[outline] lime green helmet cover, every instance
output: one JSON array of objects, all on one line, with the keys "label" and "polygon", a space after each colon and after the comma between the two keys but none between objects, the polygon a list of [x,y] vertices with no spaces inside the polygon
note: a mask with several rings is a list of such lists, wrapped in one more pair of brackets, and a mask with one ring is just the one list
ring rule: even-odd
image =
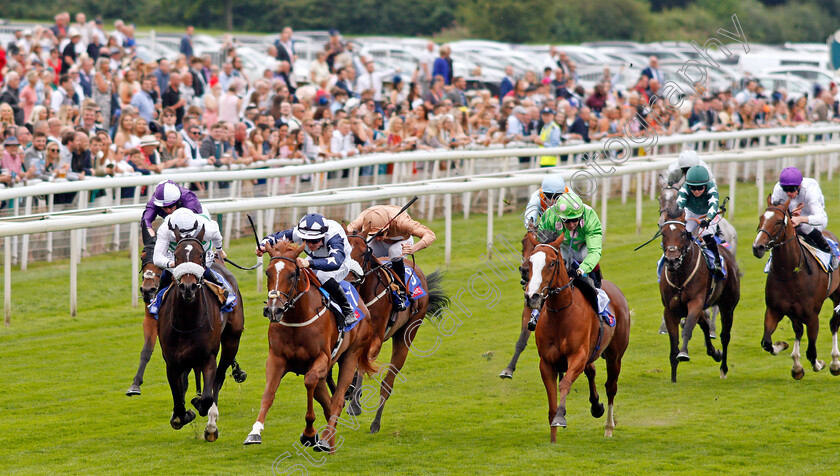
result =
[{"label": "lime green helmet cover", "polygon": [[584,205],[580,197],[573,192],[569,192],[560,196],[557,200],[554,206],[559,217],[563,220],[567,220],[577,218],[582,216],[584,212]]},{"label": "lime green helmet cover", "polygon": [[706,168],[700,165],[696,165],[689,169],[686,175],[686,184],[691,186],[695,186],[706,185],[709,181],[710,177],[708,172]]}]

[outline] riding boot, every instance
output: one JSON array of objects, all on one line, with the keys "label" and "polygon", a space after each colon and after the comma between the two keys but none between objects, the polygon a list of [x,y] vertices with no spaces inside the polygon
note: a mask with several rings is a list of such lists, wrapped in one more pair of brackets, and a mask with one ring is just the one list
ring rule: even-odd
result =
[{"label": "riding boot", "polygon": [[331,278],[322,284],[322,287],[328,292],[330,296],[339,306],[344,318],[343,323],[339,322],[339,328],[343,329],[350,326],[355,323],[357,319],[355,313],[350,305],[344,292],[338,282],[335,279]]},{"label": "riding boot", "polygon": [[214,284],[223,288],[225,288],[224,284],[214,272],[209,268],[205,268],[203,276],[204,280]]},{"label": "riding boot", "polygon": [[540,311],[537,309],[533,309],[531,312],[531,316],[527,325],[527,327],[529,331],[533,331],[535,330],[539,315]]},{"label": "riding boot", "polygon": [[714,259],[714,271],[715,276],[722,276],[722,272],[720,264],[720,257],[718,248],[717,243],[713,235],[704,235],[703,238],[707,248],[713,253]]},{"label": "riding boot", "polygon": [[833,253],[831,248],[824,235],[822,235],[821,231],[815,228],[805,236],[819,249],[830,254],[831,258],[830,266],[832,270],[837,269],[838,263],[838,259]]},{"label": "riding boot", "polygon": [[148,307],[150,313],[156,316],[158,313],[162,303],[163,296],[167,288],[172,284],[173,278],[172,273],[167,269],[163,269],[160,279],[159,286],[157,293],[149,304]]},{"label": "riding boot", "polygon": [[599,263],[589,274],[589,276],[593,281],[596,288],[601,288],[602,276],[601,271]]},{"label": "riding boot", "polygon": [[397,311],[403,311],[408,307],[406,286],[402,283],[405,279],[405,266],[402,258],[395,258],[391,260],[391,267],[399,279],[395,283],[398,288],[395,303],[395,307]]}]

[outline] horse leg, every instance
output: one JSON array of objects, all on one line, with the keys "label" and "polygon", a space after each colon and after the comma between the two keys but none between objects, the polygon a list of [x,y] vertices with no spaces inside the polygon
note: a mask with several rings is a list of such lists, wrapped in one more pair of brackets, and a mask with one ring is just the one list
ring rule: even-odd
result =
[{"label": "horse leg", "polygon": [[266,364],[266,384],[262,398],[260,411],[257,420],[254,424],[251,431],[243,444],[261,444],[261,432],[264,428],[267,413],[274,401],[276,391],[282,379],[286,372],[286,359],[275,355],[270,352]]},{"label": "horse leg", "polygon": [[840,375],[840,349],[838,349],[838,339],[837,334],[840,327],[840,306],[834,307],[834,312],[830,322],[830,328],[832,335],[832,347],[831,354],[832,360],[830,366],[830,371],[832,375],[836,376]]},{"label": "horse leg", "polygon": [[[198,410],[201,404],[202,385],[201,378],[202,373],[201,368],[195,367],[193,370],[195,381],[195,396],[191,400],[191,404]],[[188,389],[188,373],[185,373],[184,378],[184,388],[186,392]]]},{"label": "horse leg", "polygon": [[132,384],[126,393],[127,396],[140,395],[141,393],[140,387],[143,382],[143,378],[146,367],[154,350],[157,337],[157,321],[148,315],[146,315],[143,321],[144,343],[141,353],[139,366]]},{"label": "horse leg", "polygon": [[566,424],[565,413],[566,415],[566,398],[571,388],[572,384],[584,370],[587,364],[588,353],[586,349],[582,349],[575,355],[567,357],[568,367],[565,373],[560,380],[558,388],[559,391],[557,412],[552,425],[556,424],[565,428]]},{"label": "horse leg", "polygon": [[511,360],[507,366],[499,375],[500,378],[512,379],[513,374],[516,368],[516,364],[521,354],[526,347],[531,333],[527,327],[528,322],[530,319],[530,309],[526,305],[523,310],[520,335],[515,345],[514,353]]},{"label": "horse leg", "polygon": [[720,370],[721,378],[726,378],[728,371],[728,346],[731,336],[731,330],[734,314],[734,310],[728,307],[724,307],[720,309],[722,331],[721,329],[720,337],[722,349],[722,356]]},{"label": "horse leg", "polygon": [[704,336],[704,342],[706,347],[707,355],[713,358],[716,362],[720,362],[722,358],[722,352],[715,349],[713,344],[711,340],[711,328],[710,324],[708,320],[708,314],[704,313],[700,318],[698,322],[700,326]]},{"label": "horse leg", "polygon": [[816,314],[807,327],[808,342],[808,346],[806,350],[806,357],[811,364],[814,371],[817,372],[825,368],[825,362],[817,359],[816,343],[819,329],[819,315]]},{"label": "horse leg", "polygon": [[383,343],[382,339],[378,336],[372,336],[372,342],[370,347],[369,356],[369,360],[375,361],[379,354],[381,350]]},{"label": "horse leg", "polygon": [[362,354],[366,350],[360,347],[354,350],[352,354],[348,355],[347,352],[339,359],[339,370],[338,379],[336,383],[336,391],[333,395],[330,404],[330,416],[328,420],[328,426],[324,433],[325,438],[320,440],[314,449],[317,451],[327,451],[331,454],[335,454],[335,445],[336,425],[345,403],[344,395],[355,375],[355,371]]},{"label": "horse leg", "polygon": [[[316,417],[313,406],[313,402],[315,389],[320,380],[324,379],[329,368],[329,355],[322,353],[316,359],[310,369],[305,375],[304,384],[307,390],[307,410],[305,416],[306,423],[304,431],[300,438],[301,443],[305,446],[315,446],[318,442],[317,433],[314,424]],[[333,400],[338,395],[343,403],[343,390],[338,387],[333,395]],[[339,382],[342,376],[339,375]],[[342,392],[339,396],[339,390]]]},{"label": "horse leg", "polygon": [[677,358],[679,341],[678,331],[679,321],[679,317],[666,308],[665,319],[666,327],[669,335],[670,345],[670,355],[669,353],[671,368],[671,379],[673,383],[676,383],[677,368],[679,361]]},{"label": "horse leg", "polygon": [[600,418],[604,413],[604,405],[600,403],[595,381],[596,371],[594,363],[590,363],[585,367],[584,372],[589,382],[590,394],[591,413],[593,417]]},{"label": "horse leg", "polygon": [[210,408],[214,402],[213,392],[214,388],[214,384],[217,368],[216,361],[216,357],[214,354],[210,354],[201,369],[201,373],[203,377],[203,386],[198,407],[199,415],[203,417],[208,415]]},{"label": "horse leg", "polygon": [[710,329],[710,338],[714,339],[717,338],[716,327],[715,322],[720,310],[718,305],[714,305],[704,312],[705,316],[708,320]]},{"label": "horse leg", "polygon": [[173,399],[173,414],[170,420],[171,427],[177,430],[195,419],[195,413],[191,410],[187,411],[184,404],[186,390],[183,377],[187,373],[178,369],[171,365],[167,364],[167,374]]},{"label": "horse leg", "polygon": [[614,415],[614,398],[617,392],[617,382],[621,367],[621,356],[617,351],[614,356],[607,356],[606,360],[607,372],[607,379],[605,385],[605,389],[607,394],[608,400],[607,414],[605,426],[605,437],[612,437],[615,426]]},{"label": "horse leg", "polygon": [[334,394],[335,392],[335,388],[336,388],[334,379],[333,374],[333,367],[330,367],[325,378],[326,383],[330,392],[330,394]]},{"label": "horse leg", "polygon": [[779,341],[773,344],[771,338],[783,316],[783,315],[776,310],[770,307],[767,307],[765,312],[764,329],[764,334],[761,343],[763,349],[772,355],[776,355],[780,352],[788,348],[788,344],[783,341]]},{"label": "horse leg", "polygon": [[241,332],[237,333],[233,331],[229,331],[230,327],[226,327],[221,336],[221,353],[215,377],[213,388],[213,393],[214,401],[218,404],[219,393],[226,378],[226,373],[229,367],[233,366],[238,352]]},{"label": "horse leg", "polygon": [[682,346],[678,355],[677,356],[677,360],[684,362],[688,362],[690,359],[687,346],[692,336],[694,328],[699,320],[703,310],[689,304],[687,311],[687,315],[685,320],[685,324],[682,330]]},{"label": "horse leg", "polygon": [[[557,410],[557,382],[558,372],[552,365],[542,358],[540,360],[540,372],[548,397],[548,419],[551,426],[551,443],[556,443],[556,439],[557,427],[561,425],[560,423],[555,424],[555,420],[558,415]],[[562,426],[565,426],[565,419],[560,415],[562,421]]]},{"label": "horse leg", "polygon": [[804,369],[801,363],[800,347],[801,343],[801,339],[804,332],[804,327],[802,323],[792,320],[793,325],[792,325],[795,335],[795,340],[791,354],[791,359],[793,360],[793,364],[791,372],[793,378],[800,381],[804,376]]},{"label": "horse leg", "polygon": [[[379,403],[376,415],[370,426],[370,433],[377,433],[380,429],[382,416],[385,404],[393,390],[393,386],[396,378],[403,366],[408,355],[410,343],[414,341],[416,333],[420,326],[409,324],[408,324],[396,332],[392,338],[392,354],[387,373],[381,382]],[[406,327],[410,327],[407,334]]]},{"label": "horse leg", "polygon": [[358,416],[362,411],[360,403],[360,399],[362,391],[363,375],[357,371],[352,382],[350,387],[348,389],[350,402],[347,407],[347,414],[353,416]]}]

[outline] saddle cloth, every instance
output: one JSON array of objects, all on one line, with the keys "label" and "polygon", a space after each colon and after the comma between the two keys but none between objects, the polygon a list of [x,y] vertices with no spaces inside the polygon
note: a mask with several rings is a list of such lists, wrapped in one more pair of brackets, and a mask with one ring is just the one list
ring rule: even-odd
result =
[{"label": "saddle cloth", "polygon": [[[407,283],[407,294],[413,301],[427,295],[427,291],[423,287],[421,281],[417,276],[412,268],[406,265],[405,267],[405,273],[403,277],[403,283]],[[386,258],[379,258],[379,261],[388,272],[392,280],[396,276],[395,272],[391,267],[390,261]]]},{"label": "saddle cloth", "polygon": [[[222,287],[205,280],[204,283],[212,292],[214,296],[218,299],[221,306],[221,313],[231,312],[234,308],[237,302],[236,294],[231,285],[220,273],[211,268],[206,270],[211,272],[219,282],[223,283]],[[173,282],[167,288],[160,290],[153,301],[149,305],[149,312],[157,319],[160,307],[166,296],[175,283]],[[222,316],[220,315],[220,322]]]},{"label": "saddle cloth", "polygon": [[592,281],[588,279],[575,278],[574,284],[582,293],[605,323],[610,327],[614,327],[616,322],[614,314],[610,308],[610,300],[607,294],[603,289],[592,286]]},{"label": "saddle cloth", "polygon": [[[345,332],[353,329],[365,316],[365,315],[359,306],[361,299],[356,288],[346,281],[342,280],[339,283],[345,295],[353,310],[357,320],[351,326],[343,328]],[[337,322],[343,322],[343,314],[338,304],[330,298],[329,293],[321,287],[318,287],[319,291],[321,292],[331,311],[339,318]]]}]

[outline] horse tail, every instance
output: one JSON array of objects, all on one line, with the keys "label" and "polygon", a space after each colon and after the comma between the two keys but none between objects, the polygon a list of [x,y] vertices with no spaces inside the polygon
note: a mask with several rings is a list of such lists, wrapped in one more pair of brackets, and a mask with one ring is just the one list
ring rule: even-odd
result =
[{"label": "horse tail", "polygon": [[450,299],[446,294],[442,286],[442,281],[445,273],[437,268],[434,272],[426,276],[428,291],[430,299],[428,308],[426,312],[429,315],[433,315],[442,309],[448,307],[450,304]]},{"label": "horse tail", "polygon": [[374,360],[370,358],[370,351],[374,341],[372,334],[371,337],[363,348],[359,359],[357,363],[357,370],[369,377],[378,372],[378,369],[375,364]]}]

